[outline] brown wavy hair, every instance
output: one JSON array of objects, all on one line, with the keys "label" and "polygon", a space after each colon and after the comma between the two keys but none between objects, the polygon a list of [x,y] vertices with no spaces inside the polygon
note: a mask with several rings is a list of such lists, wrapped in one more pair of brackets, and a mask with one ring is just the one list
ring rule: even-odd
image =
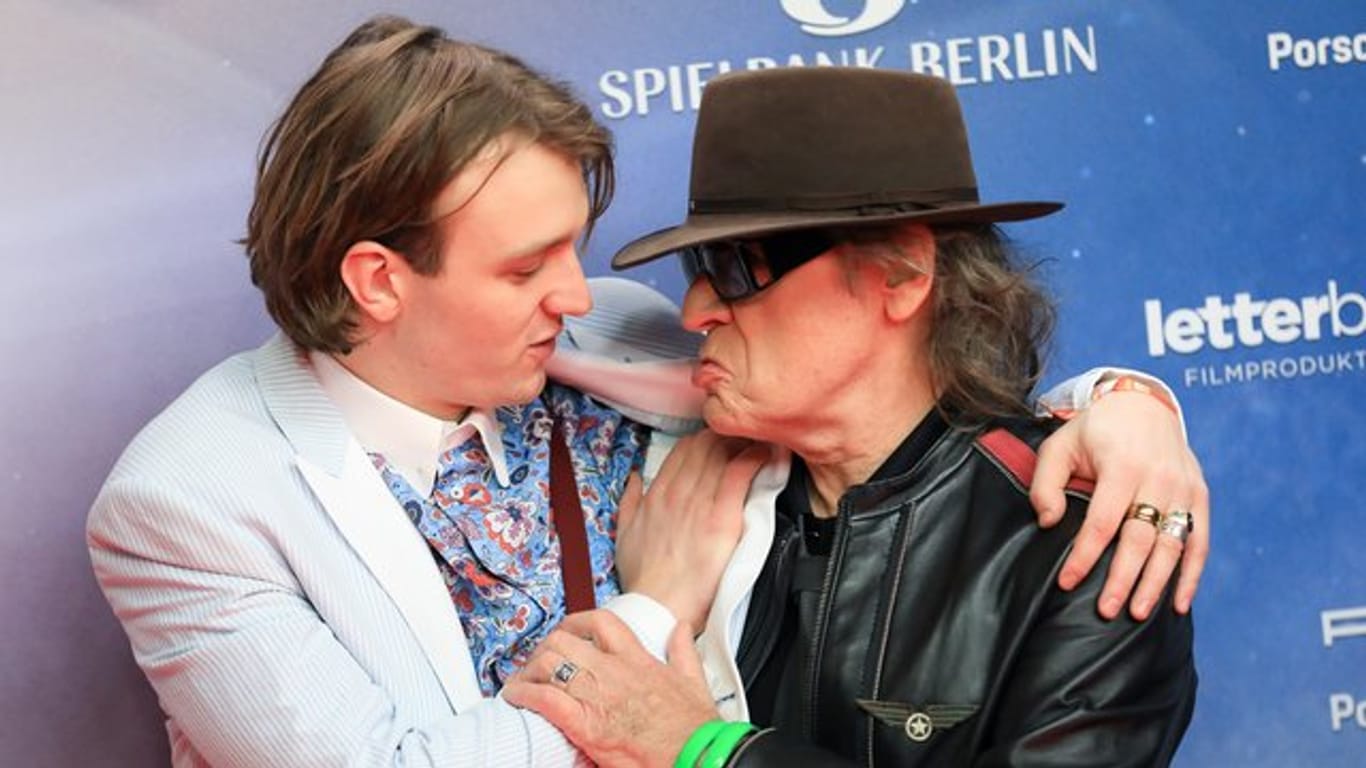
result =
[{"label": "brown wavy hair", "polygon": [[430,206],[448,182],[495,140],[510,133],[557,151],[580,164],[590,195],[590,225],[608,208],[615,182],[610,134],[565,84],[547,78],[504,52],[448,38],[441,29],[383,15],[361,25],[327,56],[318,71],[304,84],[263,141],[254,198],[244,240],[253,282],[262,290],[269,313],[288,336],[303,348],[345,353],[355,344],[355,306],[339,274],[340,261],[351,244],[372,238],[401,253],[419,274],[436,274],[441,268],[439,232]]},{"label": "brown wavy hair", "polygon": [[1033,277],[1034,267],[1021,264],[1017,251],[998,227],[997,226],[932,227],[936,248],[934,295],[934,324],[930,341],[931,370],[941,409],[957,423],[977,424],[998,417],[1032,416],[1031,395],[1042,375],[1056,322],[1056,305]]},{"label": "brown wavy hair", "polygon": [[[1033,278],[1034,267],[1022,264],[1016,249],[1000,229],[992,225],[931,226],[936,250],[934,283],[931,295],[933,320],[929,343],[931,381],[938,398],[938,408],[953,425],[970,426],[996,418],[1031,417],[1031,394],[1040,380],[1056,321],[1055,303]],[[924,271],[895,245],[895,225],[888,227],[852,228],[836,232],[836,237],[855,246],[848,251],[853,258],[875,258],[890,268],[893,279],[902,279]]]}]

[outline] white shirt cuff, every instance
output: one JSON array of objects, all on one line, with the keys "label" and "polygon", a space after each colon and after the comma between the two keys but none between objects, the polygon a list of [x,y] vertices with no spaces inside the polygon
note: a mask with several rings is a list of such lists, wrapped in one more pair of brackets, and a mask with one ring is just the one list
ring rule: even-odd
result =
[{"label": "white shirt cuff", "polygon": [[625,622],[645,648],[658,660],[667,662],[666,653],[668,640],[677,623],[676,619],[668,609],[654,599],[639,593],[626,593],[613,598],[603,606]]},{"label": "white shirt cuff", "polygon": [[1083,411],[1093,403],[1092,395],[1096,386],[1104,379],[1130,376],[1164,392],[1175,408],[1183,436],[1186,436],[1186,425],[1182,407],[1174,392],[1160,379],[1150,374],[1137,370],[1115,367],[1097,367],[1071,378],[1049,389],[1037,399],[1035,409],[1037,415],[1046,416],[1056,411]]}]

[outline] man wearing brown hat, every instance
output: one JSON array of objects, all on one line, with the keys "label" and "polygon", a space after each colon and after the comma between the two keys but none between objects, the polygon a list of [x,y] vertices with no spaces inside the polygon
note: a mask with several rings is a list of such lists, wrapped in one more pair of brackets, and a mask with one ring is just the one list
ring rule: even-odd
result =
[{"label": "man wearing brown hat", "polygon": [[[685,326],[707,334],[693,381],[707,392],[703,415],[715,432],[773,443],[791,451],[760,473],[749,503],[761,506],[764,483],[781,488],[765,514],[750,514],[698,645],[708,662],[704,676],[688,643],[674,638],[669,666],[650,659],[615,618],[597,613],[570,616],[507,690],[508,698],[543,713],[601,763],[694,766],[937,765],[1154,765],[1169,762],[1192,714],[1196,684],[1190,618],[1172,609],[1170,588],[1148,620],[1105,620],[1095,608],[1105,580],[1094,573],[1069,593],[1056,586],[1091,489],[1071,485],[1061,526],[1039,530],[1027,495],[1038,448],[1057,422],[1033,416],[1029,403],[1053,320],[1051,305],[994,224],[1049,215],[1062,206],[1051,202],[981,203],[955,92],[944,80],[887,71],[812,69],[739,74],[712,81],[699,111],[688,218],[684,224],[630,243],[613,262],[624,268],[677,252],[692,283],[682,308]],[[1193,498],[1149,498],[1140,492],[1127,526],[1157,538],[1158,549],[1176,558],[1191,531]],[[736,666],[718,672],[716,646],[734,654]],[[668,514],[647,505],[640,514],[648,521]]]}]

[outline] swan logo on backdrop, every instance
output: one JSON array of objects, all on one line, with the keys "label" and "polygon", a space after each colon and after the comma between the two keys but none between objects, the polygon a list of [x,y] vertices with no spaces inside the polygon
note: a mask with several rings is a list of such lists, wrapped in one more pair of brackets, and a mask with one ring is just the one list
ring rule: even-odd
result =
[{"label": "swan logo on backdrop", "polygon": [[1101,68],[1096,26],[1090,24],[1036,28],[1028,30],[987,30],[971,36],[914,40],[858,39],[857,43],[841,39],[884,28],[904,11],[907,0],[779,0],[772,5],[777,21],[794,22],[807,34],[826,40],[830,45],[814,51],[784,52],[758,49],[731,53],[709,60],[603,71],[598,79],[600,114],[611,120],[695,111],[700,103],[702,91],[708,80],[730,71],[799,66],[844,66],[908,70],[944,78],[958,86],[1012,85],[1045,79],[1093,75]]},{"label": "swan logo on backdrop", "polygon": [[[1355,339],[1366,333],[1366,298],[1359,292],[1344,289],[1337,280],[1329,278],[1322,293],[1300,297],[1258,297],[1249,292],[1237,292],[1230,298],[1217,295],[1206,296],[1202,304],[1190,307],[1171,307],[1158,298],[1145,299],[1143,307],[1148,352],[1154,359],[1171,354],[1186,355],[1224,353],[1267,346]],[[1210,386],[1366,372],[1366,347],[1351,350],[1250,358],[1233,361],[1208,362],[1184,369],[1182,378],[1186,387]]]},{"label": "swan logo on backdrop", "polygon": [[894,19],[905,7],[905,0],[864,0],[861,12],[852,17],[831,13],[823,0],[781,0],[781,8],[787,15],[800,24],[802,30],[814,36],[827,37],[848,36],[868,31],[881,26]]}]

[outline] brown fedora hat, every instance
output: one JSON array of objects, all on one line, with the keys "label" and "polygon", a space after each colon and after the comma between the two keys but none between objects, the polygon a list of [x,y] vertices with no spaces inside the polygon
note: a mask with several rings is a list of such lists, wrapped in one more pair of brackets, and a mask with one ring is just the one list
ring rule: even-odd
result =
[{"label": "brown fedora hat", "polygon": [[613,268],[622,269],[707,241],[812,227],[873,224],[905,220],[933,223],[984,223],[1038,218],[1060,210],[1062,203],[1037,201],[984,204],[980,201],[965,127],[954,87],[944,79],[905,72],[856,68],[819,67],[774,69],[724,74],[709,83],[703,94],[694,137],[688,213],[684,223],[634,240],[614,255]]}]

